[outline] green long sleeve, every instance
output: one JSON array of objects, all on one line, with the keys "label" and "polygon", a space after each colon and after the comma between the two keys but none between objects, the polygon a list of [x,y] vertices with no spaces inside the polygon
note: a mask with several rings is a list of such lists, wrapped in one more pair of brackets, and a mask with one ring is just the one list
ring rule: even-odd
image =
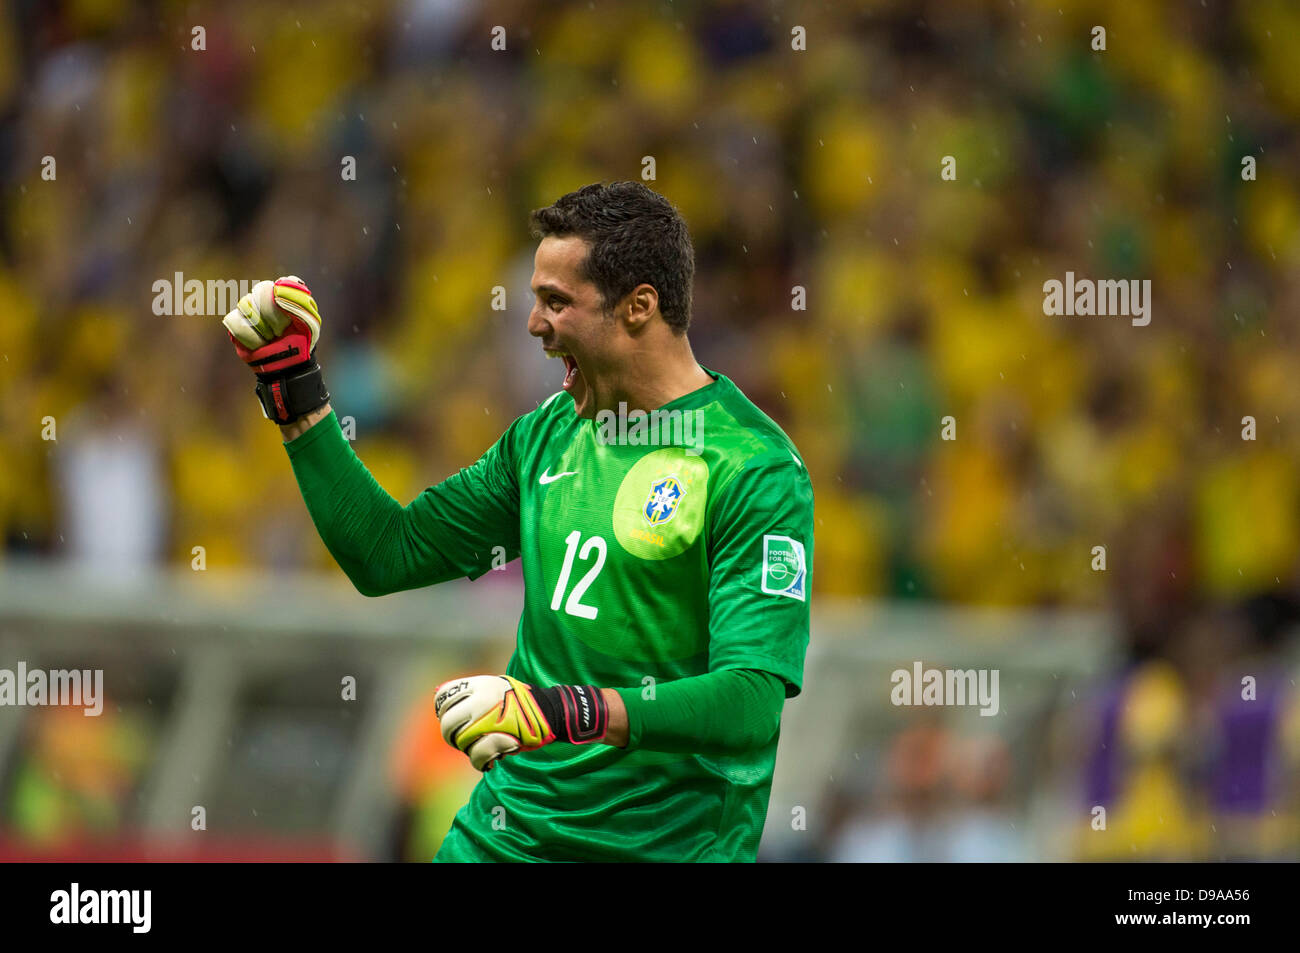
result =
[{"label": "green long sleeve", "polygon": [[508,459],[502,459],[509,453],[513,427],[476,464],[427,489],[408,506],[402,506],[373,478],[344,436],[334,411],[285,446],[307,509],[326,547],[360,593],[370,597],[425,586],[463,576],[475,578],[490,569],[494,550],[503,551],[509,560],[518,556],[518,491]]},{"label": "green long sleeve", "polygon": [[738,754],[760,748],[769,742],[778,730],[786,693],[784,683],[779,677],[764,671],[745,669],[727,669],[656,685],[651,698],[644,687],[617,689],[628,712],[629,734],[628,750],[641,749],[711,755]]}]

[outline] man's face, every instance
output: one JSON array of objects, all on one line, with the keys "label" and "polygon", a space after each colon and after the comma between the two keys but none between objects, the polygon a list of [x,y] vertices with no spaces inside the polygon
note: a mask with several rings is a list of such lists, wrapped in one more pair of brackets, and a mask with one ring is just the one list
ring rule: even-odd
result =
[{"label": "man's face", "polygon": [[589,244],[578,236],[545,237],[538,246],[531,286],[535,299],[528,321],[529,333],[539,338],[548,356],[564,360],[563,389],[573,396],[576,414],[583,417],[594,417],[596,412],[593,382],[606,373],[615,324],[603,311],[601,294],[593,283],[581,277],[581,267],[588,253]]}]

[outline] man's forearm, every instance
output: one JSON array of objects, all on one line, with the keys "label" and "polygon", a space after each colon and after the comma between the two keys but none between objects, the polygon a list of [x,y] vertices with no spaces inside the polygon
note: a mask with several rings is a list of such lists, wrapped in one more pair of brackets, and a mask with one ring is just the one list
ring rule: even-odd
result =
[{"label": "man's forearm", "polygon": [[305,433],[313,426],[331,412],[331,405],[327,402],[324,406],[301,417],[292,423],[280,427],[284,444],[288,443]]},{"label": "man's forearm", "polygon": [[356,455],[327,404],[324,419],[297,421],[304,429],[300,435],[284,443],[309,514],[329,552],[362,595],[377,596],[431,584],[466,575],[466,566],[448,555],[437,542],[449,534],[429,490],[405,508],[380,485]]},{"label": "man's forearm", "polygon": [[621,748],[627,745],[629,738],[629,726],[627,710],[622,698],[615,689],[603,688],[600,693],[606,702],[608,709],[608,724],[604,740],[605,744]]},{"label": "man's forearm", "polygon": [[605,743],[625,748],[710,755],[738,754],[766,746],[777,732],[785,698],[784,681],[772,673],[758,670],[739,669],[718,671],[659,684],[648,698],[643,688],[601,689],[609,710],[609,723]]}]

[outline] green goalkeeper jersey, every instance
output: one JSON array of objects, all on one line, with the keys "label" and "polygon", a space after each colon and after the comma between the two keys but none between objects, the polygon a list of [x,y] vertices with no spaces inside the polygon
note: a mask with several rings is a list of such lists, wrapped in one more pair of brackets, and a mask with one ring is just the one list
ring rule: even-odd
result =
[{"label": "green goalkeeper jersey", "polygon": [[[563,391],[516,421],[476,463],[426,491],[410,505],[409,562],[416,564],[401,588],[463,576],[477,578],[507,558],[522,557],[526,599],[508,674],[532,685],[581,684],[636,690],[649,701],[661,683],[728,669],[757,669],[780,677],[790,698],[799,692],[809,632],[809,598],[813,548],[813,496],[807,473],[789,438],[726,377],[710,372],[715,381],[639,419],[580,419]],[[560,743],[501,759],[482,778],[456,819],[438,859],[641,861],[734,861],[755,859],[772,782],[778,734],[759,749],[724,757]]]}]

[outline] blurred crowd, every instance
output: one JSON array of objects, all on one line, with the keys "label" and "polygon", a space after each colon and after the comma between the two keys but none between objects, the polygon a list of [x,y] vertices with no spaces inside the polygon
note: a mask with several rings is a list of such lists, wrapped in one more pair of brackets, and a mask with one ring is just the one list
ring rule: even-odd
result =
[{"label": "blurred crowd", "polygon": [[[76,560],[106,573],[189,564],[201,545],[207,567],[331,568],[301,503],[276,430],[264,421],[216,313],[157,315],[156,281],[303,277],[325,315],[319,355],[339,415],[354,418],[357,452],[402,503],[479,456],[511,421],[559,388],[559,375],[526,332],[532,250],[527,213],[588,182],[643,177],[684,212],[698,250],[692,341],[702,363],[727,374],[788,431],[805,458],[817,492],[816,594],[981,604],[1110,607],[1120,616],[1130,662],[1096,721],[1119,733],[1133,691],[1211,731],[1213,702],[1179,648],[1198,636],[1211,643],[1252,598],[1285,598],[1300,585],[1300,132],[1300,8],[1285,3],[963,2],[474,3],[467,0],[223,4],[73,0],[13,3],[0,18],[0,556]],[[1070,272],[1098,279],[1150,279],[1152,320],[1044,315],[1042,283]],[[901,736],[890,762],[914,789],[941,748],[929,727]],[[998,788],[995,768],[940,770],[981,804]],[[1278,666],[1295,644],[1280,635],[1266,649]],[[1085,784],[1100,792],[1119,775],[1098,767]],[[1219,782],[1179,768],[1191,791]]]},{"label": "blurred crowd", "polygon": [[1079,693],[1062,691],[1040,708],[994,727],[963,710],[929,711],[859,724],[855,759],[844,758],[818,804],[821,822],[806,839],[792,839],[769,853],[768,859],[853,862],[1088,861],[1296,861],[1300,855],[1300,667],[1282,644],[1300,620],[1300,602],[1266,595],[1186,621],[1177,628],[1169,654],[1135,658]]}]

